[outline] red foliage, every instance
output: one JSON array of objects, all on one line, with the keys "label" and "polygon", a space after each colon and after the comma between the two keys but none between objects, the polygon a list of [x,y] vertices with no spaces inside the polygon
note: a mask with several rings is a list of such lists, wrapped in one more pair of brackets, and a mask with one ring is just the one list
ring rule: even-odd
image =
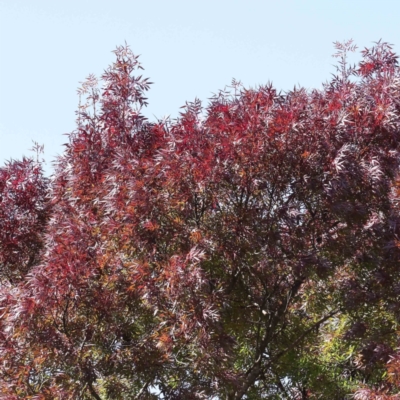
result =
[{"label": "red foliage", "polygon": [[9,280],[12,284],[22,279],[34,264],[39,262],[40,254],[43,244],[43,235],[49,213],[46,196],[48,191],[48,180],[44,178],[41,164],[25,157],[22,161],[9,161],[5,167],[0,168],[0,280]]},{"label": "red foliage", "polygon": [[[133,74],[141,66],[128,47],[116,48],[116,62],[103,73],[101,90],[91,75],[78,94],[88,102],[79,105],[77,130],[72,133],[64,155],[59,157],[50,190],[33,160],[10,164],[0,171],[2,210],[0,260],[3,276],[10,280],[1,285],[0,395],[7,399],[150,398],[157,392],[164,398],[260,398],[267,395],[329,397],[343,386],[310,374],[313,369],[322,367],[316,357],[305,366],[305,359],[325,340],[323,329],[332,318],[364,318],[370,309],[378,309],[398,319],[399,244],[399,194],[398,175],[400,112],[399,68],[389,46],[383,42],[364,52],[359,68],[349,68],[345,61],[346,51],[354,50],[351,43],[337,44],[340,59],[338,75],[321,90],[296,89],[281,95],[270,85],[247,90],[235,81],[230,92],[219,92],[204,111],[199,101],[188,103],[178,120],[150,123],[140,114],[150,82]],[[342,340],[358,340],[360,359],[352,371],[360,382],[368,379],[394,354],[391,345],[395,336],[362,322],[362,334],[355,327]],[[374,384],[387,384],[389,393],[395,383],[375,378]],[[373,395],[372,389],[360,389],[357,396]],[[347,366],[341,366],[340,380],[346,380]],[[46,192],[51,200],[51,209],[46,204]],[[45,252],[41,249],[45,229]]]}]

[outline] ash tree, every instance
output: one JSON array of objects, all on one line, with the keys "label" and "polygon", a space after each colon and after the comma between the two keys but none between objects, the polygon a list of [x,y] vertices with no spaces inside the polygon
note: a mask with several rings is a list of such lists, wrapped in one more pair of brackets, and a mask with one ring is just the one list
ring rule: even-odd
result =
[{"label": "ash tree", "polygon": [[400,354],[398,350],[400,311],[400,183],[399,174],[400,114],[400,73],[397,58],[388,44],[380,42],[362,51],[359,65],[350,66],[345,57],[356,48],[351,42],[335,44],[339,61],[336,74],[318,90],[296,88],[284,94],[269,84],[248,90],[236,81],[213,97],[204,109],[198,100],[186,104],[178,119],[150,122],[140,114],[151,82],[137,74],[141,64],[127,45],[115,49],[115,61],[98,80],[91,75],[79,90],[77,124],[62,155],[55,160],[55,173],[47,180],[39,160],[10,161],[0,169],[0,398],[5,399],[289,399],[399,399]]}]

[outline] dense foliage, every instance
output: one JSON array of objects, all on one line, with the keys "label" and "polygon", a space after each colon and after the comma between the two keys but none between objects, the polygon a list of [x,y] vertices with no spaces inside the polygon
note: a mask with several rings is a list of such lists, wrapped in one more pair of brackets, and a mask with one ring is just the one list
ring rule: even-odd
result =
[{"label": "dense foliage", "polygon": [[76,131],[71,133],[64,154],[56,160],[54,176],[47,181],[38,160],[11,161],[0,170],[0,398],[5,399],[299,399],[389,399],[400,398],[400,353],[398,349],[400,314],[400,194],[399,163],[400,137],[400,71],[395,54],[385,42],[362,52],[362,61],[355,67],[347,65],[346,54],[356,48],[350,43],[336,44],[339,60],[337,74],[319,90],[294,89],[286,94],[278,93],[271,84],[247,90],[237,82],[212,98],[204,110],[199,101],[188,103],[178,119],[150,123],[140,114],[150,82],[135,74],[141,65],[127,46],[116,48],[116,62],[103,73],[101,88],[91,75],[81,88]]}]

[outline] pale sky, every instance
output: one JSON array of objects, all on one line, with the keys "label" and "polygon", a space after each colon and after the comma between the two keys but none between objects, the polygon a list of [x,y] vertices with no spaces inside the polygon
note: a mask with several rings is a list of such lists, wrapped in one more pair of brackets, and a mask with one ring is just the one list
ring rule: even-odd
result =
[{"label": "pale sky", "polygon": [[277,89],[288,90],[298,85],[308,88],[318,88],[334,73],[333,42],[353,38],[360,50],[381,39],[393,44],[396,51],[400,45],[400,0],[213,0],[193,0],[0,0],[0,166],[6,160],[29,155],[33,140],[45,145],[46,172],[51,173],[51,161],[64,150],[62,146],[68,138],[62,135],[75,129],[75,112],[78,102],[76,89],[90,72],[99,76],[113,60],[112,50],[126,41],[139,57],[144,68],[143,74],[155,83],[148,94],[149,106],[143,113],[151,120],[168,115],[176,117],[184,103],[198,97],[206,104],[211,94],[231,83],[232,77],[242,81],[246,87],[272,82]]}]

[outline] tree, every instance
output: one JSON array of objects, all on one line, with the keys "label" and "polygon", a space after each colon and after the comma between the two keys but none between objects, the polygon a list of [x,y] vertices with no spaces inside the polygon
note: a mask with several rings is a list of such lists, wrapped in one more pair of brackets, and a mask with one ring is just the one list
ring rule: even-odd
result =
[{"label": "tree", "polygon": [[13,226],[0,242],[1,289],[0,304],[0,394],[6,399],[261,399],[342,399],[354,392],[359,398],[383,394],[396,399],[397,379],[399,300],[399,188],[400,76],[397,58],[388,44],[380,42],[362,52],[362,61],[354,68],[346,63],[346,54],[356,48],[349,42],[336,44],[339,60],[338,73],[318,91],[296,88],[282,95],[271,84],[247,90],[237,82],[212,98],[204,110],[198,100],[187,104],[177,120],[151,123],[140,114],[150,82],[134,73],[142,67],[127,45],[116,49],[116,62],[103,73],[101,89],[91,75],[79,91],[80,99],[76,130],[71,133],[64,154],[58,158],[50,184],[42,175],[38,161],[10,162],[1,172],[1,226]]}]

